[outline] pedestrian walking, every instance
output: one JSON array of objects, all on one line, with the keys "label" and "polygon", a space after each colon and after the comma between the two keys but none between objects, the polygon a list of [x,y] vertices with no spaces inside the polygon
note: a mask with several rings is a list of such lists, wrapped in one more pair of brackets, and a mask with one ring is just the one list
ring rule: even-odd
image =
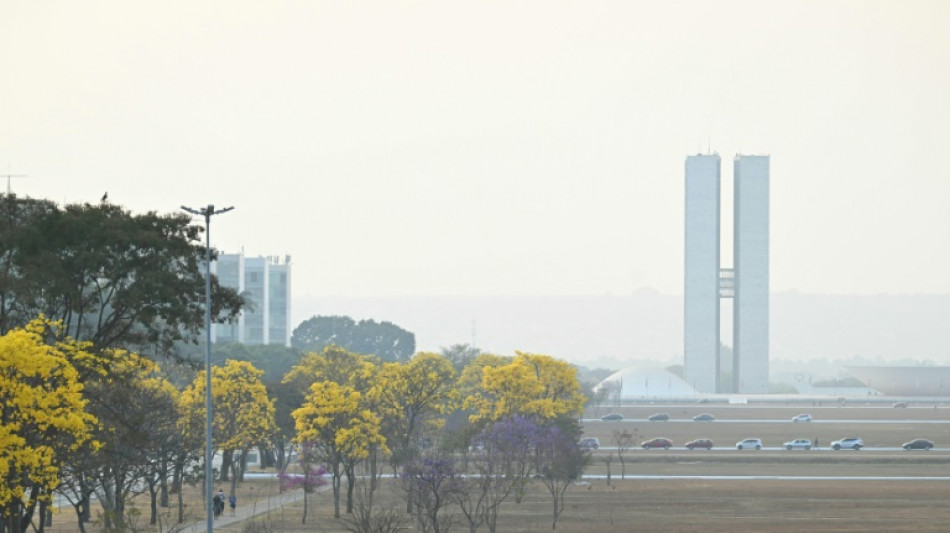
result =
[{"label": "pedestrian walking", "polygon": [[229,508],[230,506],[230,512],[231,516],[235,516],[236,510],[236,496],[232,493],[228,498]]}]

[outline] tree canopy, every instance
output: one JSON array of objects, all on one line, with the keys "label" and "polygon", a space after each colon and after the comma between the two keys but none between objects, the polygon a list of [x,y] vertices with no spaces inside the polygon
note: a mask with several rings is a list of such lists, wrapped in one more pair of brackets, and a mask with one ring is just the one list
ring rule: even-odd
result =
[{"label": "tree canopy", "polygon": [[[228,360],[225,365],[212,367],[212,406],[214,446],[226,450],[244,450],[254,445],[267,441],[275,429],[275,410],[273,402],[267,395],[266,389],[260,379],[263,372],[247,362]],[[205,374],[203,370],[181,395],[181,407],[183,414],[180,424],[185,433],[200,434],[204,429],[202,425],[205,415],[204,403],[206,382]]]},{"label": "tree canopy", "polygon": [[91,442],[93,425],[97,422],[94,416],[85,411],[86,405],[78,373],[70,361],[74,358],[89,356],[83,351],[87,347],[84,343],[64,342],[50,345],[43,341],[50,323],[38,320],[30,323],[24,328],[12,330],[0,337],[0,412],[0,473],[3,477],[0,486],[0,515],[14,532],[25,531],[37,503],[49,497],[58,484],[62,463],[84,443]]},{"label": "tree canopy", "polygon": [[516,352],[516,357],[509,364],[483,367],[481,384],[465,399],[464,406],[475,411],[470,417],[471,422],[494,421],[516,415],[532,416],[552,420],[565,416],[575,416],[581,413],[586,399],[581,393],[574,366],[546,355]]},{"label": "tree canopy", "polygon": [[373,320],[362,320],[358,322],[347,316],[314,316],[300,324],[294,331],[291,338],[291,346],[306,351],[320,351],[327,346],[336,345],[358,354],[375,355],[383,361],[407,361],[415,351],[415,335],[390,322],[385,321],[377,323]]},{"label": "tree canopy", "polygon": [[[205,286],[204,269],[205,249],[201,240],[202,226],[191,224],[190,216],[182,214],[160,215],[154,212],[134,214],[115,204],[70,204],[61,208],[49,201],[0,195],[0,333],[23,326],[40,314],[62,323],[64,336],[91,343],[93,351],[108,348],[170,349],[174,341],[195,339],[204,324]],[[222,287],[212,278],[213,314],[218,322],[235,318],[245,301],[234,289]]]}]

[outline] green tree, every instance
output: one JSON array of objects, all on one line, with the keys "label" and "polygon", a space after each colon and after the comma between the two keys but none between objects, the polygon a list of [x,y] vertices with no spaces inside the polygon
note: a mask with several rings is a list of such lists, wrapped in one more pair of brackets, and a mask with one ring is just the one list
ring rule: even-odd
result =
[{"label": "green tree", "polygon": [[454,344],[448,347],[440,347],[440,354],[451,362],[457,373],[461,374],[461,372],[481,354],[480,349],[468,344]]},{"label": "green tree", "polygon": [[105,531],[124,531],[130,528],[130,517],[127,512],[130,499],[141,492],[143,483],[151,490],[152,521],[157,521],[156,498],[160,471],[167,471],[163,464],[173,450],[168,449],[177,442],[177,391],[160,373],[160,368],[156,363],[135,353],[117,350],[109,352],[110,360],[109,373],[100,379],[86,380],[86,391],[91,399],[90,408],[101,424],[96,433],[97,439],[104,444],[93,457],[80,457],[78,464],[70,466],[73,471],[84,470],[84,474],[93,480],[97,498],[103,508],[102,524]]},{"label": "green tree", "polygon": [[[0,194],[0,314],[0,333],[22,326],[40,314],[63,324],[61,335],[92,343],[93,350],[117,347],[169,350],[176,340],[194,340],[204,325],[204,246],[201,240],[202,226],[191,224],[187,215],[134,214],[114,204],[70,204],[61,209],[49,202]],[[234,289],[221,287],[213,277],[213,313],[217,322],[235,318],[245,301]]]},{"label": "green tree", "polygon": [[382,361],[407,361],[415,351],[415,335],[390,322],[383,321],[378,323],[373,320],[362,320],[358,323],[348,316],[314,316],[300,324],[292,333],[291,345],[299,350],[310,351],[319,351],[328,346],[335,345],[356,353],[376,355]]},{"label": "green tree", "polygon": [[21,533],[27,530],[38,503],[48,502],[59,481],[62,462],[88,442],[94,448],[92,429],[97,420],[85,411],[86,403],[78,373],[71,361],[78,358],[91,357],[86,351],[87,344],[68,340],[51,345],[44,342],[49,326],[48,322],[38,320],[28,323],[25,328],[11,330],[0,336],[0,416],[0,475],[4,476],[0,488],[0,516],[8,533]]}]

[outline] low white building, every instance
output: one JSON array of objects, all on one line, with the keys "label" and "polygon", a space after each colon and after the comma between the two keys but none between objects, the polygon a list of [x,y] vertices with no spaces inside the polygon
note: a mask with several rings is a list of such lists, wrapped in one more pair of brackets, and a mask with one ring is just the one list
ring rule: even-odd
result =
[{"label": "low white building", "polygon": [[688,398],[693,398],[698,395],[697,391],[684,380],[671,372],[664,369],[654,368],[629,368],[614,373],[603,380],[593,388],[595,393],[606,390],[605,395],[611,400],[677,399]]}]

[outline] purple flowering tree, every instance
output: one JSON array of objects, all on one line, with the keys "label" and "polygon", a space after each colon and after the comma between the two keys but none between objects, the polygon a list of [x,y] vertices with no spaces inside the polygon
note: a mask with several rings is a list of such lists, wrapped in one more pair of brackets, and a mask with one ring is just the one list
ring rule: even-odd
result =
[{"label": "purple flowering tree", "polygon": [[544,429],[542,437],[537,441],[537,454],[536,459],[537,475],[553,497],[553,513],[552,530],[556,528],[557,521],[564,508],[564,494],[573,482],[580,478],[589,459],[589,453],[577,442],[577,435],[558,426],[551,426]]},{"label": "purple flowering tree", "polygon": [[458,495],[464,488],[462,477],[451,459],[440,457],[424,457],[406,465],[399,478],[412,506],[412,513],[420,530],[424,533],[447,533],[455,521],[455,517],[446,512],[447,507],[458,499]]},{"label": "purple flowering tree", "polygon": [[458,494],[458,499],[462,512],[468,521],[470,533],[474,533],[480,525],[485,524],[492,533],[496,532],[498,512],[503,501],[514,495],[516,502],[520,503],[530,479],[535,463],[535,451],[538,439],[543,435],[543,429],[533,420],[519,416],[502,420],[490,426],[476,438],[479,447],[469,461],[474,475],[465,479],[466,490]]},{"label": "purple flowering tree", "polygon": [[328,472],[323,465],[317,464],[318,459],[316,447],[311,443],[304,443],[299,449],[299,463],[303,474],[289,474],[281,471],[278,475],[282,491],[300,488],[304,489],[304,503],[302,523],[306,523],[308,512],[308,504],[309,496],[319,488],[327,485],[326,476]]}]

